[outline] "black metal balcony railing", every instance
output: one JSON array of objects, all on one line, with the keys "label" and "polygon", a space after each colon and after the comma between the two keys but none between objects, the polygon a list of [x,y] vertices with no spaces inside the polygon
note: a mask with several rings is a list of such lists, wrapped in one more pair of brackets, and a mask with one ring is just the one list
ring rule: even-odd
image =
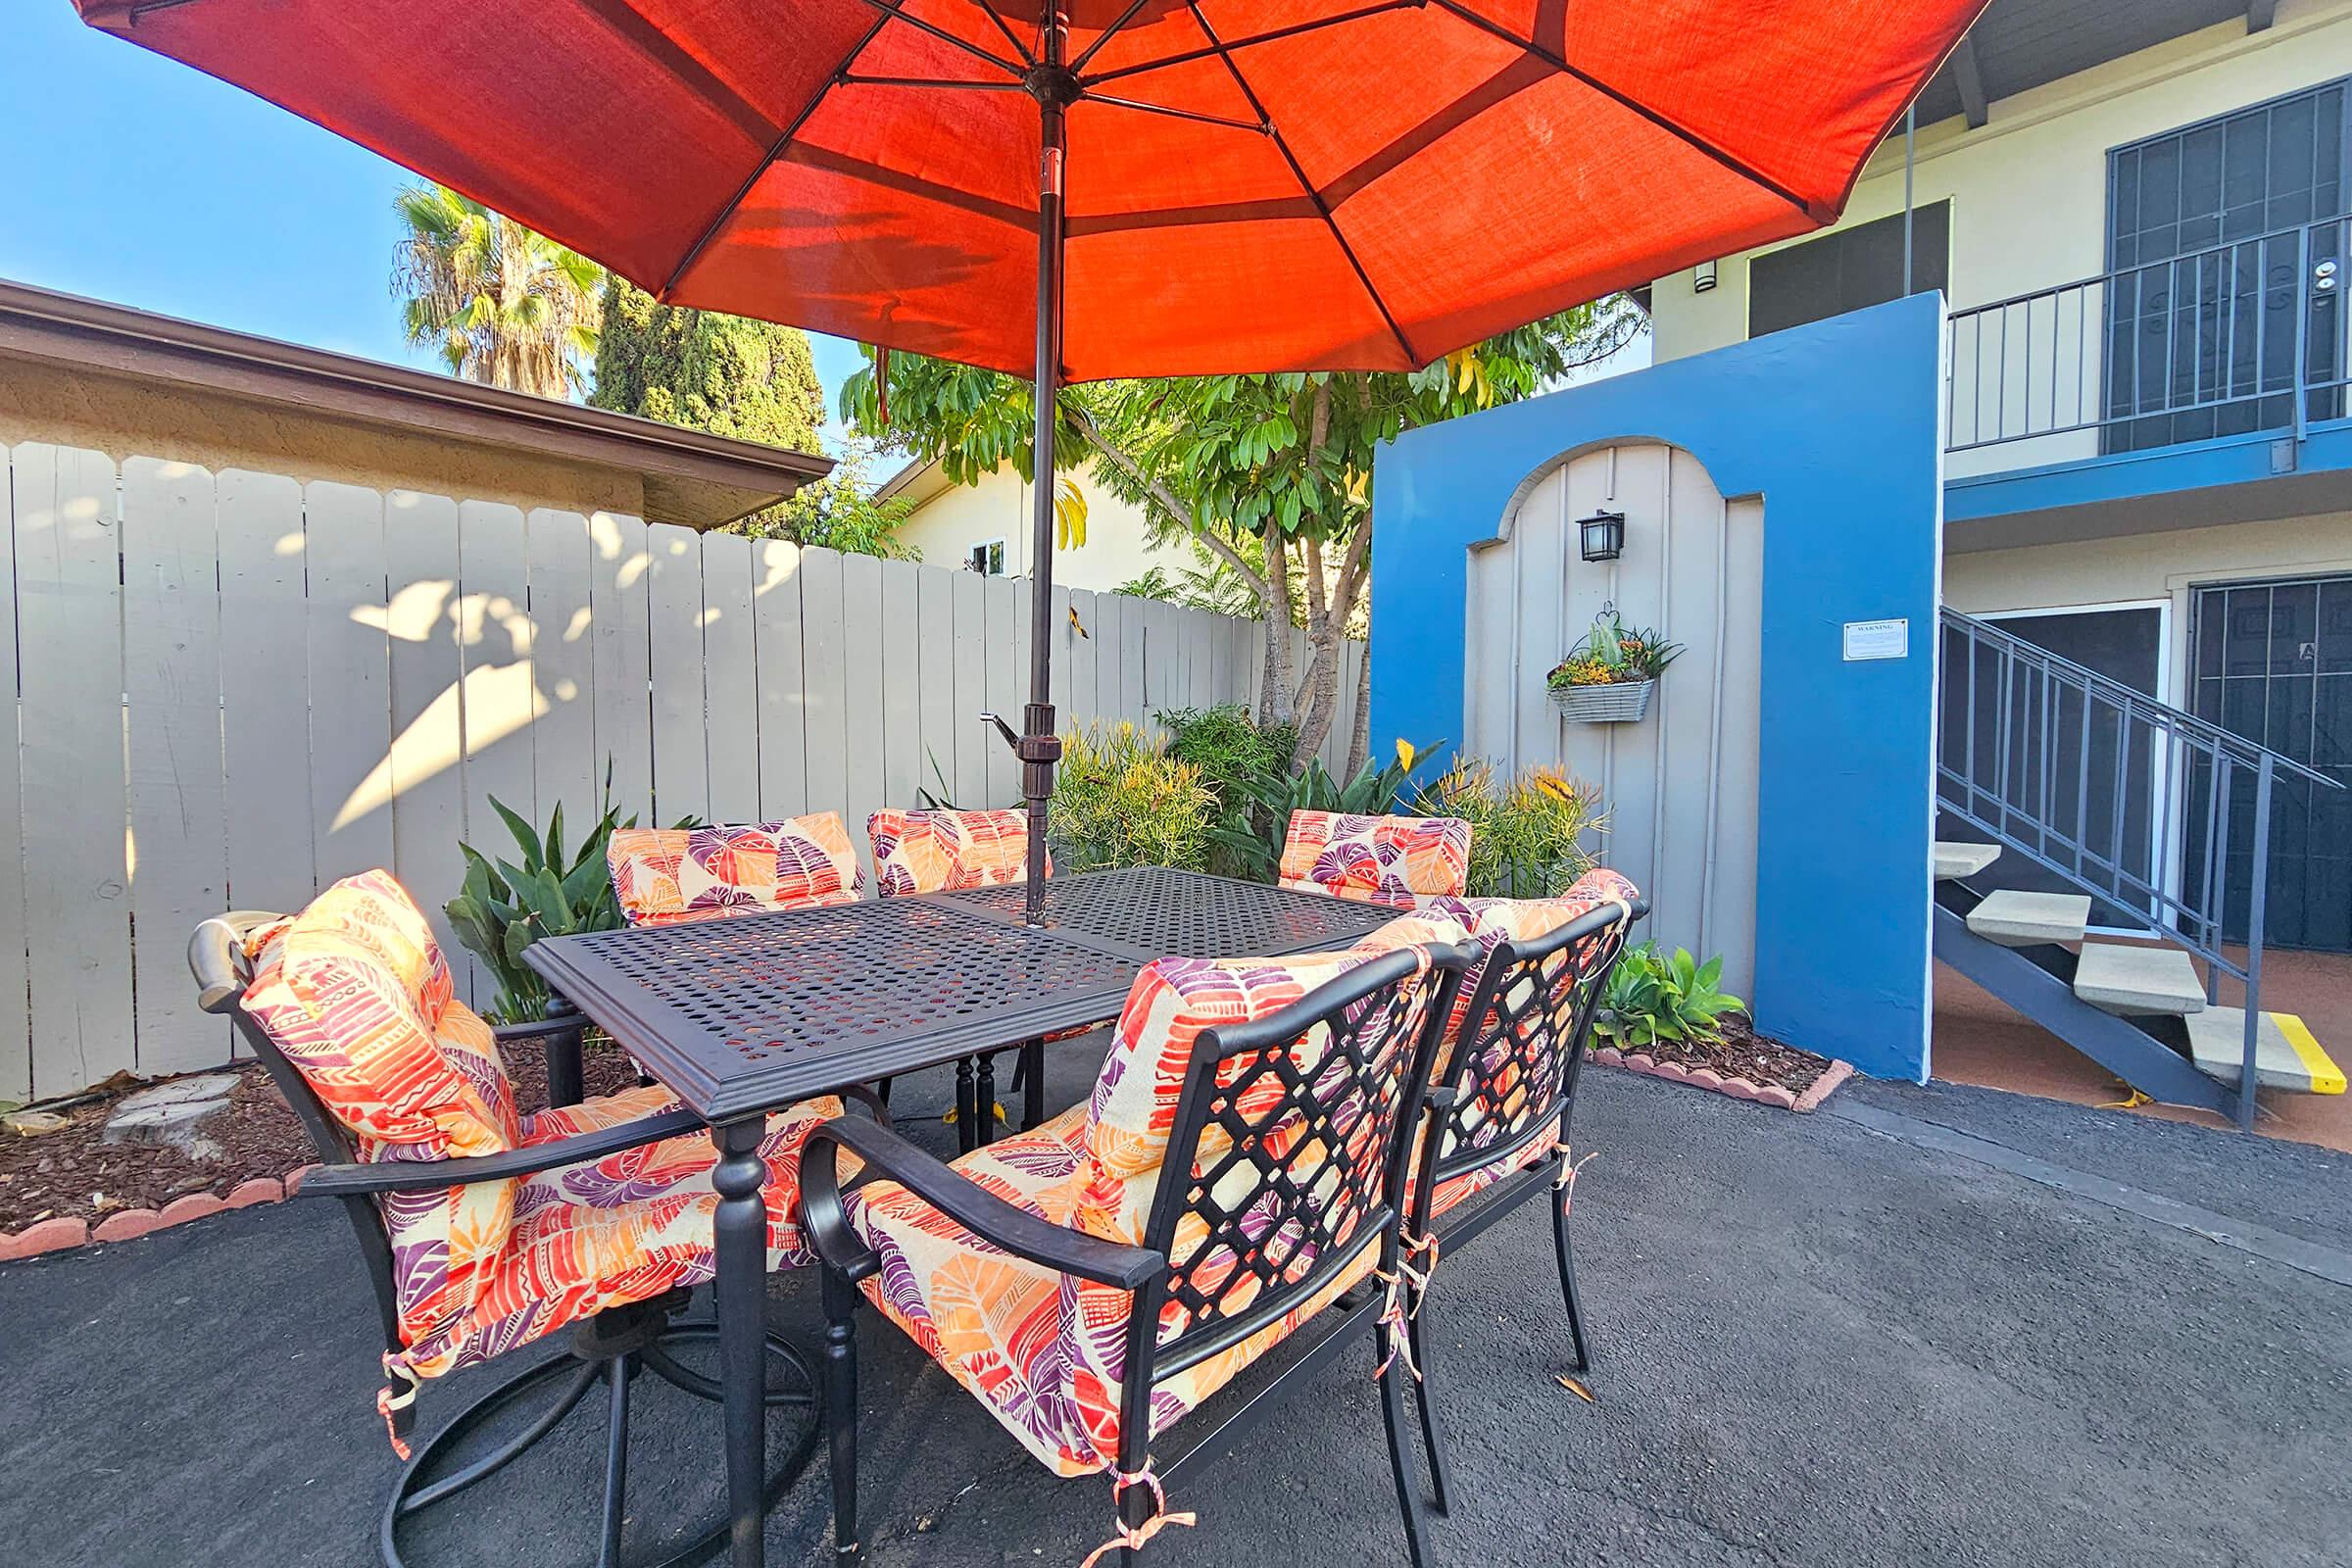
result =
[{"label": "black metal balcony railing", "polygon": [[2154,933],[2206,960],[2209,1001],[2225,973],[2243,984],[2246,1016],[2239,1111],[2241,1124],[2251,1126],[2275,788],[2288,779],[2334,790],[2335,782],[2306,765],[1973,617],[1942,610],[1937,804],[1978,830]]},{"label": "black metal balcony railing", "polygon": [[[2098,452],[2132,451],[2270,429],[2301,435],[2308,422],[2343,415],[2348,381],[2344,290],[2352,248],[2352,219],[2340,217],[2224,243],[2168,260],[2117,270],[1953,312],[1948,324],[1946,448],[1954,453],[2036,438],[2095,434]],[[2050,453],[2052,461],[2088,452]]]}]

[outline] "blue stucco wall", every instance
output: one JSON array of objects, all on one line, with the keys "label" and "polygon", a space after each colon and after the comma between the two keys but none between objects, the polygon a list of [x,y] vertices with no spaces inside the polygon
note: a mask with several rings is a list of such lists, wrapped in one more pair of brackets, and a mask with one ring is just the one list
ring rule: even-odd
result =
[{"label": "blue stucco wall", "polygon": [[[1495,535],[1515,490],[1559,455],[1626,439],[1656,439],[1690,451],[1726,497],[1763,497],[1762,674],[1755,1019],[1762,1030],[1880,1076],[1924,1077],[1928,1054],[1935,687],[1942,496],[1939,416],[1941,299],[1931,293],[1406,434],[1381,454],[1375,474],[1371,671],[1374,736],[1464,736],[1466,550]],[[1843,622],[1908,616],[1911,656],[1900,661],[1843,662]]]}]

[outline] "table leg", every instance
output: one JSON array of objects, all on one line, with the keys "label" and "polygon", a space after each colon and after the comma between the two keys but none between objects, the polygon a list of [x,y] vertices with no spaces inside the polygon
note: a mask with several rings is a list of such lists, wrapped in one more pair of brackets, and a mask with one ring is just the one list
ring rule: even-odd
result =
[{"label": "table leg", "polygon": [[[560,1044],[551,1039],[545,1046],[548,1098],[551,1106],[566,1106],[579,1103],[584,1097],[583,1044],[579,1035],[575,1033]],[[576,1017],[580,1009],[560,994],[551,992],[546,1018],[552,1023]]]},{"label": "table leg", "polygon": [[979,1146],[994,1142],[996,1134],[996,1116],[997,1099],[995,1081],[995,1053],[985,1053],[977,1057],[976,1092],[977,1118],[974,1124],[974,1139]]},{"label": "table leg", "polygon": [[958,1058],[956,1071],[956,1085],[957,1141],[959,1152],[969,1152],[977,1144],[978,1117],[975,1099],[974,1058],[968,1055]]},{"label": "table leg", "polygon": [[1046,1094],[1044,1081],[1045,1061],[1045,1046],[1043,1040],[1032,1040],[1021,1047],[1023,1070],[1023,1130],[1034,1129],[1047,1119]]},{"label": "table leg", "polygon": [[762,1568],[765,1478],[764,1338],[767,1221],[763,1188],[768,1171],[758,1151],[765,1128],[761,1117],[712,1128],[719,1154],[711,1179],[719,1198],[714,1216],[714,1283],[730,1524],[731,1568]]}]

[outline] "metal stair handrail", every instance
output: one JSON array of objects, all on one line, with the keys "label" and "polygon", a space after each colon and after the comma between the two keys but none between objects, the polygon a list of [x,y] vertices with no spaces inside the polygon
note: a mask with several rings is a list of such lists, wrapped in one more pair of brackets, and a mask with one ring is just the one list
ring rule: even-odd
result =
[{"label": "metal stair handrail", "polygon": [[2010,658],[2039,664],[2073,684],[2094,689],[2105,699],[2148,721],[2230,752],[2251,766],[2267,756],[2280,771],[2331,789],[2342,790],[2346,785],[2304,763],[2050,651],[1979,618],[1945,607],[1939,612],[1944,627],[1966,633],[1973,641],[1994,646]]}]

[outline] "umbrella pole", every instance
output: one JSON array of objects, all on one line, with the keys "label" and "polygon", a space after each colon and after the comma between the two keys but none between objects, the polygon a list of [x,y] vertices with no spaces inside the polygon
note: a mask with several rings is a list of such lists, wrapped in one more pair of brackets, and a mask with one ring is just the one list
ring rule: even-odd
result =
[{"label": "umbrella pole", "polygon": [[1024,917],[1030,925],[1043,925],[1049,804],[1061,748],[1051,695],[1053,564],[1054,540],[1056,396],[1060,382],[1063,233],[1063,170],[1066,147],[1066,106],[1076,94],[1077,82],[1064,64],[1067,21],[1056,0],[1043,32],[1041,63],[1029,73],[1028,88],[1041,109],[1041,159],[1039,174],[1039,246],[1037,270],[1030,687],[1020,747],[1028,830]]}]

